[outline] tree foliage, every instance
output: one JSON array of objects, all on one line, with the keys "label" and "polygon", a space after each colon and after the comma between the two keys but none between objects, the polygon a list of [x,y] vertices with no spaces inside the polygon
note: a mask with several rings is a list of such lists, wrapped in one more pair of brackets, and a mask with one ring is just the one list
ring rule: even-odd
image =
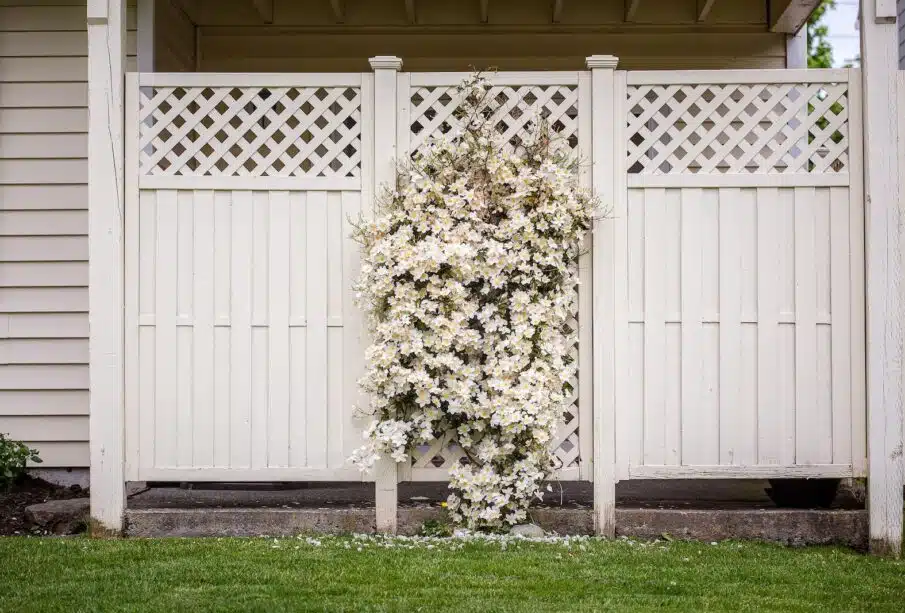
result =
[{"label": "tree foliage", "polygon": [[830,68],[833,64],[833,50],[828,38],[828,27],[823,21],[827,9],[835,6],[837,0],[823,0],[812,13],[807,23],[807,38],[808,68]]}]

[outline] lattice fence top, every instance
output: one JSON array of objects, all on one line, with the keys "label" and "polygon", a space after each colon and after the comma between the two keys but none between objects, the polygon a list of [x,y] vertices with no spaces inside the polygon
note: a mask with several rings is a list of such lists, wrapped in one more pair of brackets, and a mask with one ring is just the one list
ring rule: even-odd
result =
[{"label": "lattice fence top", "polygon": [[143,175],[273,177],[356,177],[360,175],[361,155],[361,89],[354,87],[256,87],[142,87],[139,94],[140,145],[139,168]]},{"label": "lattice fence top", "polygon": [[[485,105],[492,113],[490,121],[511,147],[516,148],[532,139],[532,127],[543,120],[558,137],[553,143],[565,150],[575,150],[578,146],[578,91],[575,85],[533,85],[529,86],[491,86],[485,99]],[[463,102],[464,94],[454,86],[412,87],[410,98],[410,150],[413,156],[417,154],[418,148],[429,138],[458,132],[462,125],[456,114]]]},{"label": "lattice fence top", "polygon": [[630,173],[645,174],[750,173],[756,174],[848,172],[849,159],[848,102],[848,87],[846,83],[787,83],[783,84],[756,84],[632,85],[627,88],[627,160]]}]

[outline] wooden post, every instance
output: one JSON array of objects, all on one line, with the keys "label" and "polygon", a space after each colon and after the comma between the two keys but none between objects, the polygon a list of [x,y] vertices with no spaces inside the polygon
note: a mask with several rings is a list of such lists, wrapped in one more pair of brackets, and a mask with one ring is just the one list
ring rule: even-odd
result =
[{"label": "wooden post", "polygon": [[625,147],[621,135],[621,117],[617,122],[617,117],[623,105],[616,94],[617,84],[615,69],[619,59],[606,54],[587,57],[587,65],[591,72],[592,135],[592,187],[604,208],[613,214],[597,221],[593,233],[592,250],[593,272],[593,414],[594,431],[593,444],[595,531],[600,536],[615,537],[615,474],[616,354],[617,251],[615,244],[618,232],[617,221],[620,207],[617,203],[623,200],[618,186],[624,183],[622,170]]},{"label": "wooden post", "polygon": [[895,17],[884,17],[878,6],[881,0],[863,0],[860,23],[862,63],[864,158],[864,189],[866,252],[867,379],[870,549],[875,554],[901,556],[903,517],[903,348],[905,320],[902,271],[903,226],[900,207],[897,159],[898,118],[897,87],[898,44]]},{"label": "wooden post", "polygon": [[[374,72],[374,136],[373,140],[374,148],[373,197],[378,198],[385,189],[394,188],[396,175],[397,72],[402,69],[402,60],[394,56],[376,56],[368,60]],[[376,521],[378,531],[394,534],[397,528],[398,478],[397,462],[388,457],[379,459],[375,469]],[[372,208],[373,203],[365,203],[364,209]]]},{"label": "wooden post", "polygon": [[88,136],[89,250],[89,290],[90,480],[92,533],[99,536],[121,533],[125,504],[124,477],[124,279],[123,275],[124,129],[125,2],[121,0],[89,0],[87,7],[89,113]]}]

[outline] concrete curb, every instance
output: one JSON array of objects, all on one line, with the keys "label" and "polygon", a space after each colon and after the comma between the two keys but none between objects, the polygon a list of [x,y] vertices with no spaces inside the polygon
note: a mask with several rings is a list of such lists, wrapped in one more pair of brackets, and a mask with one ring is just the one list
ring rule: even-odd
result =
[{"label": "concrete curb", "polygon": [[[659,538],[664,535],[683,540],[717,541],[730,539],[771,541],[791,545],[840,545],[864,549],[868,541],[868,521],[866,511],[761,509],[704,510],[621,508],[616,510],[617,535],[648,539]],[[376,525],[374,509],[192,508],[170,508],[166,509],[135,509],[127,511],[126,535],[133,537],[208,537],[292,536],[302,533],[374,533]],[[591,509],[553,509],[532,509],[530,519],[547,531],[565,535],[593,535],[593,515]],[[443,519],[443,510],[435,506],[401,507],[398,512],[399,534],[416,535],[425,521]]]}]

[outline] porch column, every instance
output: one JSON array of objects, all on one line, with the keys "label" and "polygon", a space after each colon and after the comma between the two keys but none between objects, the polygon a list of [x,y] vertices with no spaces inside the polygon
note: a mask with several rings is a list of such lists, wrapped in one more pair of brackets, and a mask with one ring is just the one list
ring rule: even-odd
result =
[{"label": "porch column", "polygon": [[[402,59],[394,56],[376,56],[368,60],[374,72],[374,171],[373,175],[374,183],[371,193],[376,199],[388,187],[395,186],[396,171],[397,73],[402,67]],[[379,532],[395,534],[397,529],[398,479],[398,464],[390,457],[381,457],[375,468],[375,487],[376,527]],[[370,212],[374,203],[365,203],[362,210]]]},{"label": "porch column", "polygon": [[898,112],[896,81],[897,77],[898,47],[895,17],[878,10],[883,0],[862,0],[860,22],[863,96],[864,174],[867,348],[867,381],[870,550],[877,555],[901,555],[903,519],[903,346],[905,323],[905,302],[903,298],[903,230],[899,199],[899,171],[897,163]]},{"label": "porch column", "polygon": [[91,533],[97,535],[116,535],[122,531],[125,504],[124,483],[124,385],[123,353],[124,327],[123,231],[124,174],[124,129],[125,0],[89,0],[87,4],[88,56],[88,134],[89,254],[89,293],[90,481]]},{"label": "porch column", "polygon": [[613,538],[615,534],[615,472],[616,358],[616,298],[617,274],[615,240],[619,230],[615,224],[625,222],[618,203],[622,200],[617,187],[623,182],[622,170],[625,148],[620,127],[625,117],[616,118],[624,105],[617,94],[615,69],[619,59],[610,55],[595,55],[587,58],[586,63],[591,72],[592,132],[592,187],[603,206],[614,213],[613,218],[597,220],[593,232],[592,250],[593,290],[593,361],[593,462],[595,531],[598,535]]}]

